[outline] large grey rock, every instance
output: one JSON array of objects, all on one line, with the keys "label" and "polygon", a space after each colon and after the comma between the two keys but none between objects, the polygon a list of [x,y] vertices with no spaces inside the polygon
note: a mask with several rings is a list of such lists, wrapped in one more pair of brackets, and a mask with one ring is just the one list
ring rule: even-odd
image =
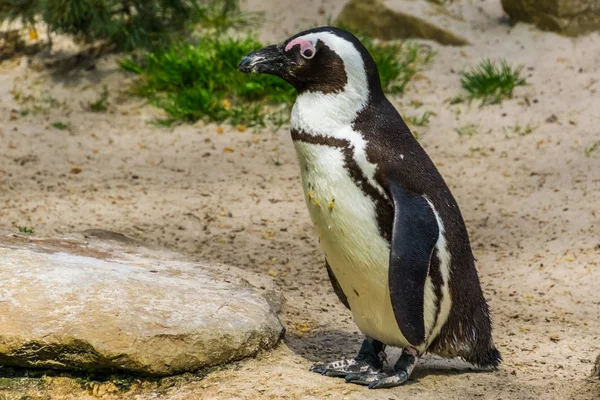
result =
[{"label": "large grey rock", "polygon": [[507,14],[516,21],[532,22],[541,29],[554,31],[569,36],[576,36],[580,34],[592,31],[600,31],[600,0],[502,0],[502,5]]},{"label": "large grey rock", "polygon": [[275,314],[281,298],[270,279],[225,266],[210,266],[190,261],[175,253],[141,247],[121,236],[96,231],[87,233],[87,240],[76,236],[65,239],[37,239],[0,235],[0,364],[30,367],[107,371],[118,370],[151,375],[166,375],[190,371],[253,355],[278,343],[284,329]]},{"label": "large grey rock", "polygon": [[599,378],[600,378],[600,353],[596,359],[594,367],[592,371],[592,376]]},{"label": "large grey rock", "polygon": [[467,45],[471,41],[464,35],[470,33],[471,29],[467,23],[453,15],[444,7],[424,0],[391,0],[387,1],[379,0],[370,1],[356,0],[350,0],[345,6],[338,17],[337,24],[351,30],[366,33],[373,37],[387,40],[411,38],[418,38],[436,41],[445,45]]}]

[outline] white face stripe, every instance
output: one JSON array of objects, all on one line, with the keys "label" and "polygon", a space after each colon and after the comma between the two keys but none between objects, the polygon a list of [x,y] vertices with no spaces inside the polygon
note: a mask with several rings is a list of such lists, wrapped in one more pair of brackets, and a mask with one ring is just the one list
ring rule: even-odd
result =
[{"label": "white face stripe", "polygon": [[375,181],[374,176],[377,166],[368,161],[366,153],[366,142],[361,133],[352,129],[352,123],[356,118],[359,112],[368,104],[370,96],[367,77],[362,56],[352,43],[334,34],[327,32],[320,32],[304,35],[293,40],[310,41],[315,44],[320,40],[340,57],[344,64],[348,82],[341,93],[304,92],[298,96],[292,111],[291,122],[291,128],[302,131],[313,136],[322,136],[348,140],[354,148],[354,159],[371,185],[377,189],[387,199],[387,195],[382,187]]},{"label": "white face stripe", "polygon": [[352,43],[332,33],[326,32],[320,32],[304,35],[293,40],[296,41],[309,41],[316,47],[318,41],[321,41],[341,58],[344,64],[348,81],[344,91],[346,95],[351,97],[355,102],[355,107],[360,107],[361,110],[366,105],[369,97],[368,82],[365,70],[364,62],[360,53]]}]

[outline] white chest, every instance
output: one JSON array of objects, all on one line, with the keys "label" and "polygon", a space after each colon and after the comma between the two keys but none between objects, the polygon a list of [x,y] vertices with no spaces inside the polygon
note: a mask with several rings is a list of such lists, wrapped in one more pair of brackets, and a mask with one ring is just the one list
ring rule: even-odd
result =
[{"label": "white chest", "polygon": [[296,141],[295,145],[299,158],[305,197],[310,215],[329,263],[348,300],[356,323],[364,333],[385,343],[401,346],[407,344],[397,325],[391,305],[388,282],[389,256],[389,245],[381,236],[377,225],[375,204],[355,183],[344,166],[344,155],[339,148]]}]

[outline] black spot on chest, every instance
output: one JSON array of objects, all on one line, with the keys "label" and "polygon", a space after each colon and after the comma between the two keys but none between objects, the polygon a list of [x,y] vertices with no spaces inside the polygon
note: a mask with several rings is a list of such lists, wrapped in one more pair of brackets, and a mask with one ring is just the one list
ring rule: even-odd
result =
[{"label": "black spot on chest", "polygon": [[344,158],[344,165],[354,183],[362,190],[362,192],[374,202],[379,231],[382,236],[388,243],[391,239],[393,218],[393,207],[389,200],[384,197],[368,180],[354,158],[354,147],[349,140],[317,135],[311,135],[301,130],[291,129],[292,140],[315,145],[320,145],[340,149]]}]

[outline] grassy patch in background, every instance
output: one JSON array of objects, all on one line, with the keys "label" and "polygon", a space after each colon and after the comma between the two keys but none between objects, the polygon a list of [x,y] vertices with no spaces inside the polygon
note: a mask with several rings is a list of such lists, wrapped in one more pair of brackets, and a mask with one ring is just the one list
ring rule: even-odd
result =
[{"label": "grassy patch in background", "polygon": [[44,22],[48,30],[48,44],[51,44],[51,34],[66,34],[83,41],[107,40],[112,42],[117,48],[130,50],[142,47],[149,48],[183,38],[189,33],[196,23],[216,21],[222,26],[229,22],[228,15],[235,12],[239,15],[239,0],[27,0],[0,0],[0,25],[4,22],[20,21],[30,29],[32,37],[38,37],[35,29],[36,23]]},{"label": "grassy patch in background", "polygon": [[378,67],[382,89],[387,92],[393,94],[402,94],[405,90],[407,85],[418,71],[432,60],[436,53],[426,46],[423,46],[413,42],[387,42],[375,41],[364,35],[359,34],[357,36],[365,46],[373,58]]},{"label": "grassy patch in background", "polygon": [[[218,34],[203,36],[197,44],[186,43],[169,46],[164,49],[148,52],[139,57],[132,57],[121,61],[122,68],[140,75],[140,79],[134,89],[135,94],[148,98],[150,103],[165,110],[169,118],[160,123],[167,124],[179,121],[192,122],[200,120],[230,123],[234,125],[263,126],[270,122],[283,125],[288,119],[291,106],[296,98],[295,90],[280,78],[267,75],[255,75],[238,73],[237,67],[241,58],[251,51],[265,46],[250,36],[239,38],[224,37]],[[416,44],[375,42],[365,37],[361,38],[379,66],[383,89],[387,92],[397,94],[404,92],[406,86],[422,65],[430,61],[434,52]]]},{"label": "grassy patch in background", "polygon": [[481,105],[500,103],[503,100],[512,97],[514,88],[518,86],[523,86],[527,84],[526,80],[521,75],[522,67],[513,68],[504,60],[497,62],[493,62],[490,60],[485,60],[469,71],[463,71],[461,74],[461,84],[464,90],[467,91],[469,100],[478,99],[482,100]]},{"label": "grassy patch in background", "polygon": [[216,36],[206,36],[197,45],[188,43],[171,46],[166,49],[147,53],[140,59],[129,58],[121,62],[121,68],[140,74],[142,78],[135,89],[135,93],[148,98],[151,104],[164,109],[173,121],[193,122],[201,119],[209,121],[227,121],[233,124],[264,125],[266,119],[274,113],[268,106],[293,103],[295,95],[293,88],[279,78],[266,75],[250,75],[239,73],[237,67],[241,58],[251,51],[263,46],[252,38],[220,38]]}]

